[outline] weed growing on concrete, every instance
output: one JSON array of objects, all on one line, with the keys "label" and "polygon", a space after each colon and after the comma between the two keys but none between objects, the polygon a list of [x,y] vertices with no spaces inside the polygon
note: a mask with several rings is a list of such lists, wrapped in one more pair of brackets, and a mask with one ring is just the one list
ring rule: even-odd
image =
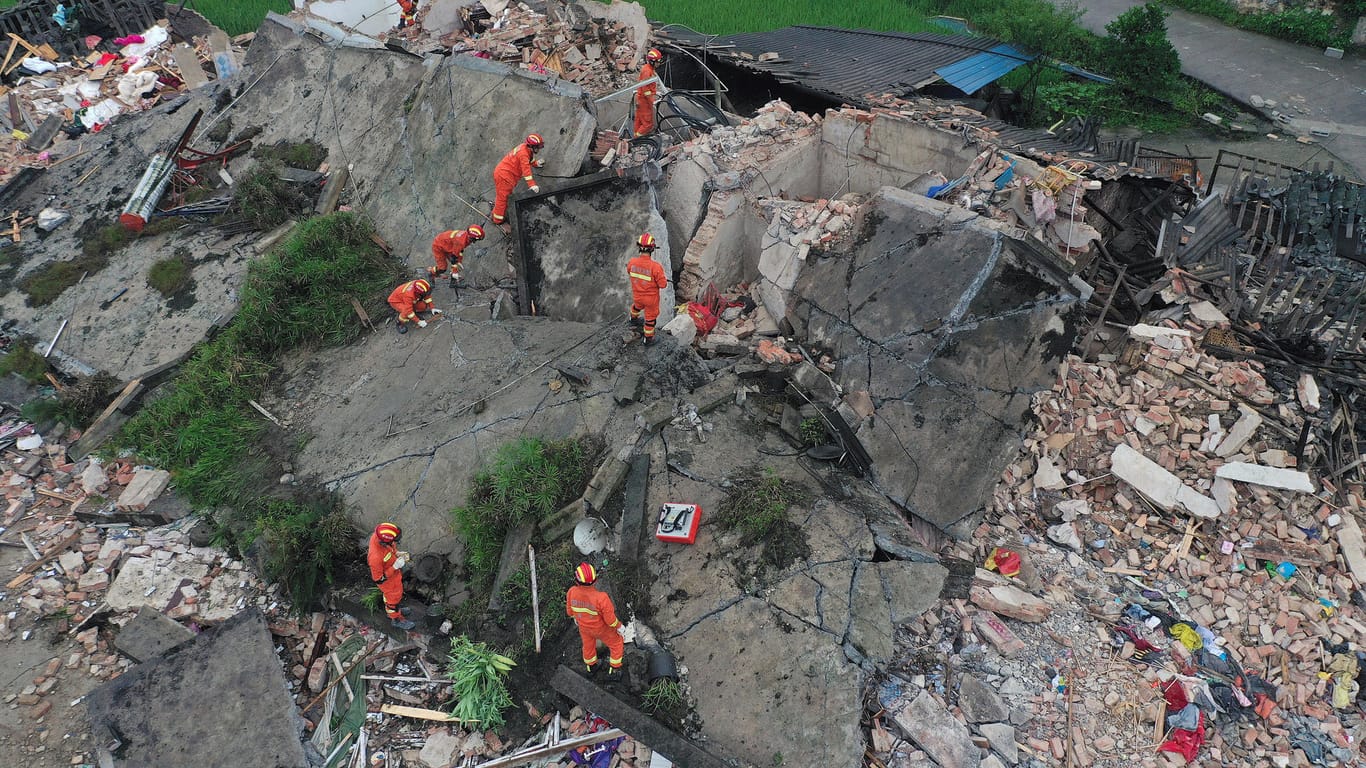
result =
[{"label": "weed growing on concrete", "polygon": [[100,271],[108,264],[108,256],[101,253],[94,255],[83,254],[70,261],[58,261],[50,263],[29,274],[18,285],[28,296],[27,303],[34,308],[44,306],[55,300],[68,288],[80,282],[83,276]]},{"label": "weed growing on concrete", "polygon": [[46,359],[34,350],[35,339],[30,336],[24,336],[14,341],[9,352],[0,357],[0,377],[7,376],[11,373],[16,373],[31,383],[40,384],[46,382],[45,375],[48,369]]},{"label": "weed growing on concrete", "polygon": [[826,440],[827,436],[827,430],[823,421],[820,417],[813,416],[803,420],[800,424],[799,431],[803,444],[807,446],[814,446],[823,444]]},{"label": "weed growing on concrete", "polygon": [[276,163],[293,168],[312,171],[317,170],[327,157],[328,152],[321,144],[311,141],[301,142],[280,142],[274,145],[258,148],[255,153],[262,162]]},{"label": "weed growing on concrete", "polygon": [[683,693],[681,684],[675,680],[664,678],[652,682],[643,695],[643,703],[646,709],[653,713],[676,710],[683,702]]},{"label": "weed growing on concrete", "polygon": [[[582,558],[570,542],[566,541],[555,547],[537,551],[537,580],[542,638],[557,638],[571,623],[563,609],[563,593],[573,582],[573,571]],[[535,644],[529,565],[525,565],[510,576],[500,590],[501,616],[522,616],[521,625],[513,632],[522,639],[521,645],[511,654],[524,663],[533,657]]]},{"label": "weed growing on concrete", "polygon": [[81,378],[58,392],[58,416],[64,423],[78,427],[87,425],[99,414],[112,398],[115,390],[120,384],[119,380],[106,372],[101,371]]},{"label": "weed growing on concrete", "polygon": [[170,298],[184,288],[191,282],[193,266],[187,251],[178,250],[174,256],[155,262],[149,270],[147,278],[148,285],[159,292],[165,297]]},{"label": "weed growing on concrete", "polygon": [[249,173],[243,176],[233,188],[233,195],[236,207],[250,224],[260,230],[269,230],[287,221],[293,212],[302,209],[303,201],[293,194],[292,185],[280,177],[282,165],[275,162],[258,162]]},{"label": "weed growing on concrete", "polygon": [[260,396],[276,369],[276,356],[293,348],[314,344],[341,344],[356,338],[363,330],[349,303],[352,296],[377,310],[399,269],[369,240],[373,230],[366,221],[346,212],[305,221],[279,246],[251,265],[237,316],[217,338],[201,346],[164,393],[142,409],[121,431],[116,443],[175,473],[178,492],[197,509],[213,509],[214,520],[229,541],[243,552],[259,540],[267,575],[283,584],[298,611],[308,611],[320,587],[331,580],[338,564],[351,556],[353,530],[334,498],[270,498],[279,489],[268,459],[257,447],[268,426],[246,402]]},{"label": "weed growing on concrete", "polygon": [[770,469],[751,468],[743,471],[733,479],[733,487],[712,518],[722,530],[739,532],[741,545],[746,547],[761,545],[761,555],[758,562],[747,563],[741,570],[756,576],[766,567],[781,569],[809,554],[809,545],[800,526],[788,520],[787,512],[792,506],[808,501],[809,495],[802,487],[781,479]]},{"label": "weed growing on concrete", "polygon": [[513,660],[492,650],[484,643],[474,643],[463,635],[453,638],[447,662],[446,675],[452,682],[457,701],[452,715],[463,723],[469,723],[488,728],[498,728],[504,724],[503,711],[514,705],[506,685],[505,677],[515,664]]},{"label": "weed growing on concrete", "polygon": [[491,467],[475,477],[465,504],[452,510],[455,527],[465,541],[471,584],[486,585],[493,579],[498,566],[506,532],[523,522],[547,518],[582,493],[592,470],[590,459],[595,452],[586,440],[568,440],[547,442],[534,438],[523,438],[500,447]]},{"label": "weed growing on concrete", "polygon": [[383,595],[378,587],[373,587],[360,598],[360,604],[373,613],[378,613],[381,609],[383,605]]}]

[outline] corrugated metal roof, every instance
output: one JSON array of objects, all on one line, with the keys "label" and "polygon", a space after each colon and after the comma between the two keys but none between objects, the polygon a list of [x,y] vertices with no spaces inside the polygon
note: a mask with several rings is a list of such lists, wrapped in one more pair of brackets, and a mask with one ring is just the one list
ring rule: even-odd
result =
[{"label": "corrugated metal roof", "polygon": [[[713,37],[686,32],[673,26],[663,30],[665,36],[686,47],[703,48],[741,67],[770,74],[783,82],[795,83],[830,94],[851,103],[861,103],[866,95],[888,93],[902,97],[942,77],[935,71],[1004,46],[999,41],[983,37],[926,33],[915,34],[809,26],[796,26],[765,32]],[[997,67],[1008,55],[993,54],[990,62]],[[1013,55],[1029,58],[1012,48]]]},{"label": "corrugated metal roof", "polygon": [[946,66],[940,67],[934,71],[946,82],[966,94],[972,94],[1022,65],[1035,59],[1034,55],[1027,54],[1007,44],[1000,44],[983,53],[978,54]]}]

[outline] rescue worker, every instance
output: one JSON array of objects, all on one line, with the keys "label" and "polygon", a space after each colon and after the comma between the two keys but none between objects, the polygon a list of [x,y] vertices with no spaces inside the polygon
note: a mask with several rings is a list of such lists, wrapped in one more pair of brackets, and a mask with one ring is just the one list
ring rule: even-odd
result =
[{"label": "rescue worker", "polygon": [[521,180],[525,180],[532,193],[539,193],[540,189],[532,174],[532,168],[543,168],[543,162],[535,157],[545,144],[541,135],[533,133],[527,136],[526,140],[507,153],[497,165],[493,174],[495,185],[495,199],[491,218],[493,223],[500,226],[505,232],[510,232],[510,227],[506,222],[507,201],[509,196]]},{"label": "rescue worker", "polygon": [[582,658],[587,671],[591,675],[599,661],[597,649],[598,640],[604,643],[608,650],[608,673],[610,678],[620,673],[624,658],[624,627],[617,618],[612,601],[606,594],[593,586],[597,579],[596,569],[587,562],[579,564],[575,570],[575,585],[570,587],[567,593],[566,612],[576,623],[582,642]]},{"label": "rescue worker", "polygon": [[431,282],[426,279],[419,279],[399,285],[388,297],[388,303],[397,312],[397,326],[399,334],[406,334],[410,322],[416,321],[417,326],[424,329],[428,322],[419,315],[430,310],[435,315],[443,314],[442,310],[435,308],[431,296]]},{"label": "rescue worker", "polygon": [[643,233],[637,240],[639,254],[627,262],[627,271],[632,293],[632,305],[630,311],[630,323],[643,333],[644,345],[652,345],[655,341],[656,323],[660,310],[660,291],[669,285],[663,267],[651,257],[657,246],[655,238],[649,233]]},{"label": "rescue worker", "polygon": [[397,0],[400,10],[400,17],[398,29],[416,25],[417,4],[416,0]]},{"label": "rescue worker", "polygon": [[428,269],[429,276],[434,279],[445,273],[449,264],[451,284],[454,288],[460,277],[460,272],[463,259],[463,252],[471,243],[481,241],[485,235],[483,228],[477,225],[472,225],[463,230],[452,230],[441,233],[432,241],[432,254],[436,265]]},{"label": "rescue worker", "polygon": [[[649,134],[655,129],[655,101],[658,91],[658,82],[637,88],[635,95],[636,108],[634,120],[634,136],[639,137]],[[662,60],[662,53],[657,49],[651,48],[645,56],[646,62],[639,73],[638,82],[648,80],[656,76],[655,65]]]},{"label": "rescue worker", "polygon": [[405,630],[414,629],[414,623],[405,617],[411,612],[409,608],[399,608],[403,596],[402,569],[406,564],[408,554],[397,549],[402,534],[399,526],[390,522],[383,522],[377,525],[369,540],[368,563],[372,578],[382,594],[386,613],[396,627]]}]

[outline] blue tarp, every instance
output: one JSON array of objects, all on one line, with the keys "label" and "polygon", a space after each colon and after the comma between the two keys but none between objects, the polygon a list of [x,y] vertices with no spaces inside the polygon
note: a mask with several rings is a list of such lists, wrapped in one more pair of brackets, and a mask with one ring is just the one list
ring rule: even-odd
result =
[{"label": "blue tarp", "polygon": [[1003,43],[983,52],[946,66],[934,70],[945,82],[966,94],[972,94],[1017,68],[1035,59],[1035,55],[1025,53],[1007,44]]}]

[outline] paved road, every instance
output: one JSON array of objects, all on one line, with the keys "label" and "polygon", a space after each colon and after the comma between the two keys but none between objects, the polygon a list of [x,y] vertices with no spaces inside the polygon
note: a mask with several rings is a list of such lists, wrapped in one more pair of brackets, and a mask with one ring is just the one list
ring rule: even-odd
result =
[{"label": "paved road", "polygon": [[[1169,37],[1181,56],[1183,72],[1244,104],[1251,104],[1253,95],[1278,103],[1274,109],[1290,118],[1287,134],[1310,135],[1336,156],[1352,166],[1358,176],[1366,176],[1366,59],[1349,56],[1341,60],[1325,57],[1320,50],[1281,41],[1224,25],[1209,18],[1173,9],[1168,20]],[[1082,26],[1103,35],[1105,26],[1128,8],[1141,4],[1133,0],[1075,0],[1085,12],[1081,19]],[[1272,109],[1262,108],[1262,112],[1270,118]]]}]

